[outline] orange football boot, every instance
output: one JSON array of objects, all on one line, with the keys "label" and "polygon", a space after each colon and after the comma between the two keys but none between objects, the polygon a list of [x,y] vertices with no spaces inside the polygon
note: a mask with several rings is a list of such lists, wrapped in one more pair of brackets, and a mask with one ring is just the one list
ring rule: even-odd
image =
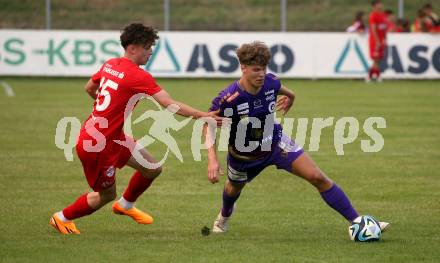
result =
[{"label": "orange football boot", "polygon": [[121,215],[125,215],[130,217],[134,220],[139,224],[151,224],[153,223],[153,219],[151,216],[144,212],[134,207],[131,208],[126,210],[120,206],[119,202],[117,200],[113,205],[112,207],[113,213]]},{"label": "orange football boot", "polygon": [[50,221],[50,225],[53,227],[62,234],[80,234],[80,232],[76,227],[73,221],[65,222],[63,222],[58,216],[56,212],[51,218]]}]

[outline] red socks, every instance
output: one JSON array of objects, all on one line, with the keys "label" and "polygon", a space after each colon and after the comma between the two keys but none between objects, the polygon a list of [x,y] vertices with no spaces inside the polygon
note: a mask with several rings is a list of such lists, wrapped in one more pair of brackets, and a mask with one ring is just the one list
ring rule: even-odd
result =
[{"label": "red socks", "polygon": [[124,199],[130,202],[135,202],[140,195],[147,189],[148,189],[154,179],[147,178],[141,175],[140,171],[136,171],[130,180],[128,185],[126,189],[123,194]]},{"label": "red socks", "polygon": [[97,210],[93,209],[88,205],[87,200],[87,193],[79,197],[74,203],[67,207],[62,211],[64,215],[68,220],[72,220],[78,218],[91,214]]},{"label": "red socks", "polygon": [[380,69],[376,68],[373,68],[373,67],[369,69],[369,78],[372,79],[375,74],[377,76],[375,77],[376,79],[380,77],[381,71],[380,73]]},{"label": "red socks", "polygon": [[[150,186],[154,179],[149,179],[142,176],[140,172],[136,171],[130,180],[128,186],[123,195],[124,199],[130,202],[135,202],[138,197]],[[87,198],[87,193],[82,195],[73,203],[67,207],[62,211],[65,218],[69,220],[73,220],[87,215],[91,214],[97,210],[92,208],[88,205]]]}]

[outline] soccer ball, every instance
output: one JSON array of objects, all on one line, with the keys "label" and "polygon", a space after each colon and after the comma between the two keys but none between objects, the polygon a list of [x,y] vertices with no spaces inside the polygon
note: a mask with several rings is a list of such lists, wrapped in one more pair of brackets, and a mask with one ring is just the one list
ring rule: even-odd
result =
[{"label": "soccer ball", "polygon": [[381,231],[379,223],[374,217],[367,215],[363,215],[365,216],[360,216],[354,219],[348,230],[349,230],[350,239],[355,241],[362,242],[378,241],[381,236]]}]

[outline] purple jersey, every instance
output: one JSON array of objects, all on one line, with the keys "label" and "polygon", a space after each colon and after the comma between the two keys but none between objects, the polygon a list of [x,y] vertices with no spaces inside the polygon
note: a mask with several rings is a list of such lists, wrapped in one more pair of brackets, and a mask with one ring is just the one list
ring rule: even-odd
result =
[{"label": "purple jersey", "polygon": [[229,140],[229,152],[234,158],[245,161],[249,161],[261,159],[268,155],[279,141],[282,135],[282,129],[280,124],[275,123],[274,116],[277,95],[281,87],[281,84],[277,77],[270,73],[265,76],[264,83],[258,94],[254,95],[250,94],[240,87],[238,80],[220,92],[218,96],[213,100],[209,111],[213,111],[220,110],[220,116],[228,117],[232,119],[231,130]]}]

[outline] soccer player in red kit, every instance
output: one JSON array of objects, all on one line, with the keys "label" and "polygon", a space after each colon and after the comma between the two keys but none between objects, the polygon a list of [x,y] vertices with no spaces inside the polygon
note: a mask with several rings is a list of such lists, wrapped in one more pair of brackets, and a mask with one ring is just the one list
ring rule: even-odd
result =
[{"label": "soccer player in red kit", "polygon": [[[123,31],[120,37],[121,44],[125,51],[124,57],[107,60],[97,73],[92,76],[85,87],[86,92],[95,100],[92,113],[81,129],[76,148],[83,167],[86,178],[93,191],[82,195],[73,203],[61,211],[54,213],[50,220],[50,225],[63,234],[80,234],[72,220],[91,214],[109,202],[116,198],[115,169],[128,165],[136,170],[121,198],[113,204],[112,209],[114,213],[129,216],[140,224],[150,224],[154,221],[151,216],[134,207],[134,203],[137,199],[151,184],[156,177],[162,172],[159,165],[147,167],[136,160],[131,153],[137,144],[135,140],[125,136],[123,129],[127,104],[133,96],[140,94],[154,98],[162,107],[178,106],[177,114],[194,118],[207,117],[213,117],[220,123],[222,119],[211,113],[202,112],[180,102],[173,100],[167,92],[157,85],[153,77],[138,66],[146,64],[152,53],[152,47],[159,37],[154,29],[140,24],[130,24]],[[151,164],[157,164],[157,160],[138,144],[139,151],[143,158]],[[117,140],[124,141],[125,145],[117,144]]]},{"label": "soccer player in red kit", "polygon": [[377,80],[381,80],[380,75],[380,61],[384,58],[384,54],[386,45],[387,22],[385,13],[383,11],[383,6],[380,0],[372,1],[373,10],[369,17],[369,44],[370,56],[373,61],[371,68],[369,70],[369,74],[367,80],[368,81],[374,78]]}]

